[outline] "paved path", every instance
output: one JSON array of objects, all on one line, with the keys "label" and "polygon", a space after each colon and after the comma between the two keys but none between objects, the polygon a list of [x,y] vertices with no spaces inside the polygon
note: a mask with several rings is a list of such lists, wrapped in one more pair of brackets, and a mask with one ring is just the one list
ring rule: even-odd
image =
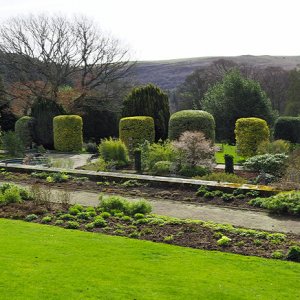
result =
[{"label": "paved path", "polygon": [[[271,231],[300,234],[300,221],[292,218],[275,217],[271,216],[264,212],[251,211],[225,208],[209,205],[191,204],[178,201],[154,199],[146,199],[153,205],[153,212],[157,214],[180,218],[198,219],[205,221],[213,221],[219,223],[226,223],[247,228],[257,229]],[[99,202],[99,193],[82,191],[71,191],[71,203],[77,203],[88,206],[96,206]],[[55,193],[61,193],[63,190],[56,189],[52,189],[53,193],[53,198],[55,198]],[[129,200],[134,201],[134,198],[129,198]]]}]

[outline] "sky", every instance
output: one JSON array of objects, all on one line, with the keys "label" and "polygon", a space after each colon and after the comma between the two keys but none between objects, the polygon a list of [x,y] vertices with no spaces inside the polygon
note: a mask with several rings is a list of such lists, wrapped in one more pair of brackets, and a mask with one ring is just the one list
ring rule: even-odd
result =
[{"label": "sky", "polygon": [[264,55],[300,55],[300,41],[299,37],[300,25],[299,13],[300,9],[300,0],[294,0],[158,0],[22,0],[0,0],[0,23],[11,17],[42,13],[47,14],[60,14],[68,16],[77,15],[85,15],[98,23],[103,30],[121,41],[124,46],[130,48],[132,60],[159,60],[211,56]]}]

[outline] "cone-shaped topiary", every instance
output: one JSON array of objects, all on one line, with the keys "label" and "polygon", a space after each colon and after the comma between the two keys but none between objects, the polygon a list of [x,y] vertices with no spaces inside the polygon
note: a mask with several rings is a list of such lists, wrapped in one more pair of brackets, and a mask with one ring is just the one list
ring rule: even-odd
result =
[{"label": "cone-shaped topiary", "polygon": [[24,116],[22,117],[16,121],[15,126],[15,132],[19,137],[22,141],[24,146],[26,147],[30,147],[33,141],[34,133],[34,118],[28,116]]},{"label": "cone-shaped topiary", "polygon": [[270,133],[268,126],[266,121],[262,119],[253,117],[251,118],[241,118],[236,121],[235,130],[237,150],[239,154],[246,157],[250,157],[256,155],[257,153],[258,146],[263,142],[269,141]]},{"label": "cone-shaped topiary", "polygon": [[132,153],[137,146],[147,140],[151,143],[154,142],[155,136],[155,132],[154,121],[152,117],[144,116],[136,116],[134,117],[128,117],[120,119],[119,128],[119,136],[131,153]]},{"label": "cone-shaped topiary", "polygon": [[213,116],[209,113],[205,111],[199,110],[183,110],[175,113],[171,116],[169,123],[169,139],[174,140],[178,139],[183,132],[188,131],[202,131],[206,138],[214,142],[215,138],[215,122]]},{"label": "cone-shaped topiary", "polygon": [[61,151],[81,151],[83,142],[82,131],[82,118],[77,115],[62,115],[54,117],[53,122],[54,146],[55,149]]}]

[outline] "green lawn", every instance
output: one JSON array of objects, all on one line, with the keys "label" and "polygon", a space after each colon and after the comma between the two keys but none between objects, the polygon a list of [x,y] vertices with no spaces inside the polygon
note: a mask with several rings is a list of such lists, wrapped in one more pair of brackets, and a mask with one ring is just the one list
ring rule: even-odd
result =
[{"label": "green lawn", "polygon": [[203,251],[144,241],[69,230],[50,226],[11,220],[0,219],[0,243],[1,247],[0,262],[0,299],[214,299],[234,299],[300,299],[299,283],[300,273],[300,264],[215,252]]},{"label": "green lawn", "polygon": [[216,152],[215,157],[217,163],[219,164],[223,164],[225,163],[224,159],[224,155],[227,154],[229,154],[233,156],[234,158],[234,164],[236,164],[240,162],[238,161],[245,159],[241,156],[238,156],[236,152],[236,146],[234,146],[226,144],[216,144],[216,146],[220,147],[221,150],[218,152]]}]

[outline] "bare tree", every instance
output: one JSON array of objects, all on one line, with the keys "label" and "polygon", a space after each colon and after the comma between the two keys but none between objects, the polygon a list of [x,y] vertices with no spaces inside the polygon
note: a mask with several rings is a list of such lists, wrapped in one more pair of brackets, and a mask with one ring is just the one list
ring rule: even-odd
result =
[{"label": "bare tree", "polygon": [[65,84],[75,84],[80,93],[75,101],[80,102],[92,91],[98,87],[107,85],[125,77],[133,65],[129,60],[129,54],[127,49],[122,48],[118,40],[102,33],[94,22],[83,17],[70,19],[60,16],[31,15],[25,18],[13,18],[0,25],[0,53],[1,61],[11,72],[14,76],[13,80],[27,87],[36,96],[40,96],[57,102],[59,87]]}]

